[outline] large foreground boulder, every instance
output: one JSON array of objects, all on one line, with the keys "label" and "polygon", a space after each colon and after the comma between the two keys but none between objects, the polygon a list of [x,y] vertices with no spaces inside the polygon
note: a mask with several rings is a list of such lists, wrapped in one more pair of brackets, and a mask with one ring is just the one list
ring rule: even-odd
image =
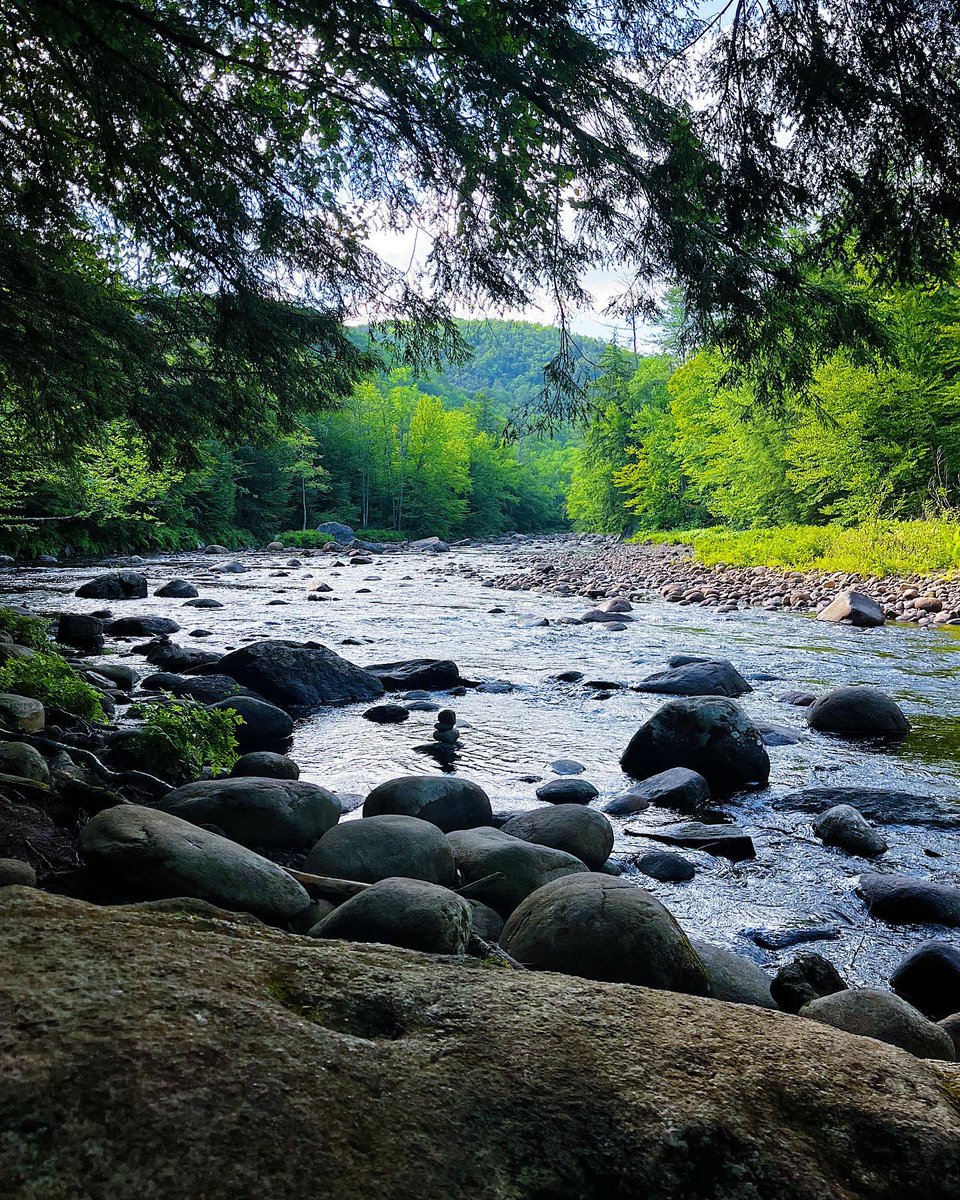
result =
[{"label": "large foreground boulder", "polygon": [[508,919],[501,936],[502,948],[528,967],[612,982],[628,983],[700,995],[710,993],[705,968],[675,918],[652,894],[630,882],[602,874],[588,873],[557,879],[529,895]]},{"label": "large foreground boulder", "polygon": [[354,702],[375,700],[383,694],[384,688],[375,675],[343,658],[323,645],[282,640],[268,640],[251,644],[226,655],[217,663],[217,673],[227,675],[282,708],[294,713],[309,712],[325,706],[339,706]]},{"label": "large foreground boulder", "polygon": [[466,883],[476,885],[469,894],[494,909],[505,920],[526,897],[549,882],[564,876],[586,872],[587,868],[581,859],[565,851],[528,842],[497,829],[487,827],[454,832],[448,835],[458,869]]},{"label": "large foreground boulder", "polygon": [[96,577],[83,584],[76,590],[75,595],[82,598],[112,600],[135,599],[147,597],[148,583],[146,576],[138,572],[126,571],[109,572]]},{"label": "large foreground boulder", "polygon": [[218,915],[183,915],[142,907],[104,909],[15,887],[0,893],[0,953],[5,964],[0,1006],[5,1062],[14,1066],[0,1081],[0,1194],[34,1199],[231,1200],[265,1193],[307,1200],[409,1200],[504,1200],[508,1197],[573,1200],[928,1200],[960,1193],[960,1113],[954,1069],[819,1024],[750,1007],[551,974],[501,971],[464,959],[437,959],[403,950],[299,939]]},{"label": "large foreground boulder", "polygon": [[156,804],[159,809],[197,825],[212,825],[232,840],[249,847],[304,849],[313,846],[327,831],[337,824],[341,814],[340,802],[330,791],[305,781],[264,777],[229,777],[190,783],[167,794]]},{"label": "large foreground boulder", "polygon": [[770,768],[769,759],[759,732],[735,701],[721,697],[680,698],[666,703],[635,733],[619,761],[623,770],[638,779],[644,779],[676,767],[685,767],[703,776],[713,791],[723,793],[767,783]]},{"label": "large foreground boulder", "polygon": [[314,874],[369,883],[395,877],[418,879],[448,887],[456,886],[457,872],[452,848],[441,830],[431,822],[408,816],[388,814],[340,823],[323,835],[305,859],[305,869]]},{"label": "large foreground boulder", "polygon": [[273,862],[234,842],[169,813],[134,805],[121,805],[101,812],[88,822],[80,837],[80,851],[93,872],[137,898],[195,897],[227,909],[249,912],[269,920],[289,921],[309,905],[309,897],[301,885]]},{"label": "large foreground boulder", "polygon": [[412,816],[432,823],[445,832],[490,825],[493,819],[490,801],[485,791],[473,782],[454,776],[406,776],[389,780],[375,787],[366,797],[363,807],[364,818],[390,814]]}]

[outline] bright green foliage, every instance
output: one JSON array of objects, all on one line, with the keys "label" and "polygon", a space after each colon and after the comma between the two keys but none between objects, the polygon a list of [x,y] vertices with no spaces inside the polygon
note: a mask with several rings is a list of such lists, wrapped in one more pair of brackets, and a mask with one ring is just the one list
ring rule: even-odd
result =
[{"label": "bright green foliage", "polygon": [[19,614],[10,609],[0,607],[0,630],[10,635],[16,644],[38,650],[46,648],[50,645],[47,630],[47,623],[44,619]]},{"label": "bright green foliage", "polygon": [[313,530],[282,531],[274,540],[281,542],[285,547],[294,547],[308,549],[318,549],[334,540],[333,535]]},{"label": "bright green foliage", "polygon": [[198,778],[206,766],[215,776],[229,771],[238,759],[236,729],[244,720],[234,709],[210,708],[185,701],[171,701],[149,705],[140,734],[154,743],[162,761],[179,764],[190,779]]},{"label": "bright green foliage", "polygon": [[51,651],[39,651],[31,657],[10,658],[0,669],[0,691],[31,697],[48,706],[57,708],[90,722],[102,722],[106,719],[99,693],[68,663],[59,655]]}]

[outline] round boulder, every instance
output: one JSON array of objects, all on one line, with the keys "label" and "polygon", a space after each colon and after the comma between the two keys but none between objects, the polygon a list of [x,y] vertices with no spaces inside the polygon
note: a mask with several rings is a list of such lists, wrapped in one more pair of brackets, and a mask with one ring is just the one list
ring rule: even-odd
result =
[{"label": "round boulder", "polygon": [[502,826],[502,832],[528,842],[564,851],[582,860],[589,869],[596,870],[605,863],[613,848],[614,834],[611,824],[603,814],[578,803],[559,803],[513,817]]},{"label": "round boulder", "polygon": [[37,883],[36,871],[31,864],[23,860],[14,858],[0,858],[0,887],[17,886],[35,887]]},{"label": "round boulder", "polygon": [[888,851],[888,845],[882,834],[873,827],[859,811],[849,805],[838,805],[829,809],[813,822],[814,833],[827,845],[837,847],[852,855],[874,858]]},{"label": "round boulder", "polygon": [[899,964],[890,978],[891,985],[897,994],[933,1020],[938,1020],[960,1011],[960,947],[948,942],[932,940],[924,943],[908,954]]},{"label": "round boulder", "polygon": [[878,688],[866,685],[837,687],[820,696],[808,710],[808,723],[811,729],[850,738],[867,737],[903,738],[911,729],[910,723],[894,700]]},{"label": "round boulder", "polygon": [[586,780],[568,776],[547,781],[535,790],[537,798],[555,804],[587,804],[599,795],[597,788]]},{"label": "round boulder", "polygon": [[480,884],[469,893],[495,910],[506,919],[525,898],[548,882],[565,875],[586,872],[586,865],[577,857],[564,851],[528,842],[491,827],[455,831],[448,835],[458,869],[466,884]]},{"label": "round boulder", "polygon": [[158,597],[167,597],[188,599],[198,597],[199,593],[195,585],[181,578],[173,578],[154,591],[154,595]]},{"label": "round boulder", "polygon": [[254,751],[241,756],[234,765],[230,775],[235,778],[244,777],[253,777],[295,780],[299,778],[300,770],[298,764],[286,755],[270,751]]},{"label": "round boulder", "polygon": [[403,705],[388,703],[387,704],[377,705],[367,710],[362,714],[363,718],[374,723],[385,724],[401,723],[409,719],[410,710]]},{"label": "round boulder", "polygon": [[43,783],[49,782],[50,774],[45,759],[33,746],[22,742],[0,742],[0,774],[15,776]]},{"label": "round boulder", "polygon": [[760,1008],[774,1009],[778,1007],[771,994],[771,978],[761,967],[750,959],[733,951],[692,937],[690,942],[705,968],[710,986],[710,994],[713,998],[732,1003],[750,1004]]},{"label": "round boulder", "polygon": [[619,878],[590,873],[555,880],[524,899],[505,925],[500,944],[513,958],[534,969],[555,971],[601,981],[627,983],[699,995],[709,995],[709,984],[705,968],[679,925],[665,907],[647,891]]},{"label": "round boulder", "polygon": [[645,875],[661,882],[684,882],[694,878],[696,871],[695,865],[683,856],[675,852],[662,850],[652,850],[641,855],[636,861],[637,869]]},{"label": "round boulder", "polygon": [[477,784],[454,776],[407,776],[389,780],[375,787],[366,797],[363,808],[363,817],[369,817],[390,814],[413,816],[432,823],[445,832],[469,829],[492,824],[492,812],[489,797]]},{"label": "round boulder", "polygon": [[800,1011],[800,1015],[864,1037],[868,1037],[897,1046],[918,1057],[952,1061],[956,1061],[956,1051],[950,1035],[897,995],[876,989],[860,988],[837,992],[806,1004]]},{"label": "round boulder", "polygon": [[252,751],[262,750],[284,745],[293,735],[293,720],[283,709],[255,697],[236,695],[217,701],[208,707],[214,710],[223,709],[234,710],[241,716],[242,722],[234,731],[238,747],[242,754]]},{"label": "round boulder", "polygon": [[435,954],[463,954],[471,932],[471,909],[467,901],[449,889],[419,879],[391,878],[379,881],[342,904],[310,931],[308,936],[360,942],[374,942]]},{"label": "round boulder", "polygon": [[390,814],[345,822],[333,827],[320,839],[307,856],[304,869],[315,874],[370,883],[393,877],[417,879],[449,887],[456,886],[457,874],[453,851],[443,832],[430,822],[409,816]]}]

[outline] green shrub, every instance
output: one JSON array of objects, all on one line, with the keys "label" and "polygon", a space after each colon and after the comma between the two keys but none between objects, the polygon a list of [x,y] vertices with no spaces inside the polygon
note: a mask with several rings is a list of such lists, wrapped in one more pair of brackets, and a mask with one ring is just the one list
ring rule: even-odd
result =
[{"label": "green shrub", "polygon": [[322,546],[335,540],[329,533],[319,532],[315,530],[303,530],[301,531],[286,531],[278,535],[277,540],[287,547],[295,547],[309,549],[321,548]]},{"label": "green shrub", "polygon": [[381,529],[363,529],[357,531],[357,537],[365,541],[376,543],[396,543],[406,540],[407,535],[397,530]]},{"label": "green shrub", "polygon": [[205,766],[216,775],[229,771],[238,758],[235,730],[243,721],[242,717],[233,709],[209,709],[192,702],[180,700],[148,706],[140,735],[151,744],[158,759],[181,764],[190,778],[198,778]]},{"label": "green shrub", "polygon": [[47,634],[47,622],[40,618],[21,615],[8,608],[0,608],[0,630],[10,635],[17,644],[39,650],[49,646],[49,640]]},{"label": "green shrub", "polygon": [[12,658],[0,668],[0,692],[8,692],[33,698],[47,706],[56,707],[90,722],[103,722],[106,718],[99,693],[61,656],[51,651],[38,651],[30,658]]}]

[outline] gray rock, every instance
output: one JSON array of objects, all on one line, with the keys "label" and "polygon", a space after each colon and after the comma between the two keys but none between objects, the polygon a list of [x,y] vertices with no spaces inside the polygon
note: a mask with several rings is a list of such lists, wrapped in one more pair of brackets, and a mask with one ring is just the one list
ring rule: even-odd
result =
[{"label": "gray rock", "polygon": [[181,628],[178,622],[170,618],[156,616],[121,617],[108,623],[105,628],[106,635],[117,637],[144,637],[163,636],[178,632]]},{"label": "gray rock", "polygon": [[798,1013],[802,1007],[816,999],[845,990],[848,986],[833,964],[821,955],[814,953],[798,954],[793,961],[781,967],[771,984],[771,993],[778,1006],[785,1012]]},{"label": "gray rock", "polygon": [[27,697],[12,694],[0,694],[0,727],[4,727],[12,731],[27,734],[40,732],[44,728],[45,718],[44,706],[38,701]]},{"label": "gray rock", "polygon": [[310,904],[307,891],[280,867],[243,846],[166,812],[134,805],[122,805],[100,812],[87,823],[80,836],[80,849],[90,868],[144,898],[194,896],[226,909],[250,912],[267,920],[282,922],[293,918]]},{"label": "gray rock", "polygon": [[50,773],[44,758],[33,746],[22,742],[0,742],[0,774],[10,775],[45,783],[50,781]]},{"label": "gray rock", "polygon": [[268,640],[254,643],[228,654],[218,662],[218,672],[228,675],[273,703],[293,713],[307,713],[323,707],[378,699],[383,693],[383,687],[375,675],[342,658],[331,650],[318,644],[279,640]]},{"label": "gray rock", "polygon": [[707,781],[698,772],[685,768],[679,767],[669,769],[643,780],[604,804],[603,811],[612,815],[625,816],[634,814],[654,805],[685,810],[697,808],[710,800],[710,790]]},{"label": "gray rock", "polygon": [[575,760],[562,758],[549,763],[549,769],[558,775],[566,776],[582,774],[586,769],[584,765]]},{"label": "gray rock", "polygon": [[380,724],[396,724],[408,720],[410,713],[408,708],[398,704],[382,704],[373,707],[365,711],[362,715],[365,720]]},{"label": "gray rock", "polygon": [[703,775],[713,792],[722,794],[751,786],[765,786],[769,776],[769,759],[759,733],[735,701],[721,697],[680,698],[666,703],[635,733],[619,762],[626,773],[642,780],[675,767],[684,767]]},{"label": "gray rock", "polygon": [[637,869],[643,874],[662,882],[685,882],[693,878],[696,873],[695,865],[683,856],[672,851],[654,850],[645,853],[636,860]]},{"label": "gray rock", "polygon": [[504,923],[503,919],[493,909],[479,901],[468,899],[471,909],[471,920],[472,932],[485,941],[492,943],[497,943],[501,935]]},{"label": "gray rock", "polygon": [[755,848],[751,838],[744,830],[733,824],[709,824],[693,821],[635,831],[653,840],[694,849],[702,850],[714,855],[737,861],[755,857]]},{"label": "gray rock", "polygon": [[315,528],[318,533],[324,533],[330,535],[338,543],[342,545],[346,545],[354,541],[355,537],[354,530],[349,526],[343,523],[332,521],[322,523]]},{"label": "gray rock", "polygon": [[538,970],[557,971],[590,979],[632,984],[699,995],[710,994],[706,971],[682,929],[665,907],[651,893],[626,881],[601,874],[588,873],[557,879],[529,895],[508,919],[500,939],[504,950],[523,964]]},{"label": "gray rock", "polygon": [[230,552],[228,548],[219,544],[209,544],[204,547],[204,553],[209,555],[218,554],[227,554]]},{"label": "gray rock", "polygon": [[849,854],[872,858],[876,858],[888,850],[888,844],[882,835],[854,808],[848,805],[839,805],[831,808],[813,822],[814,833],[827,845],[839,847]]},{"label": "gray rock", "polygon": [[180,646],[161,638],[147,644],[143,651],[146,660],[162,671],[174,673],[183,673],[211,666],[219,662],[221,655],[215,652]]},{"label": "gray rock", "polygon": [[884,615],[880,605],[869,596],[851,589],[847,589],[839,593],[830,604],[816,615],[819,621],[834,623],[845,623],[861,627],[875,627],[884,625]]},{"label": "gray rock", "polygon": [[37,887],[37,876],[35,870],[30,863],[17,858],[0,858],[0,888],[10,886]]},{"label": "gray rock", "polygon": [[239,560],[234,560],[221,566],[213,568],[216,571],[232,574],[239,574],[249,572],[250,568]]},{"label": "gray rock", "polygon": [[458,869],[466,883],[486,882],[479,888],[471,890],[471,896],[484,902],[505,918],[529,895],[549,882],[562,876],[587,872],[584,863],[577,857],[564,851],[527,842],[494,828],[486,827],[453,832],[448,835]]},{"label": "gray rock", "polygon": [[224,607],[223,603],[207,596],[196,599],[192,599],[185,602],[184,607],[203,609],[219,609]]},{"label": "gray rock", "polygon": [[116,600],[146,598],[148,586],[147,577],[140,573],[131,571],[107,572],[88,581],[79,587],[75,593],[77,597],[86,598]]},{"label": "gray rock", "polygon": [[471,907],[465,900],[449,889],[418,879],[392,878],[381,880],[342,904],[309,932],[311,937],[340,939],[357,942],[376,942],[434,954],[464,954],[471,930]]},{"label": "gray rock", "polygon": [[840,686],[820,696],[808,710],[807,719],[811,729],[853,738],[877,736],[899,738],[910,732],[910,723],[894,700],[875,686]]},{"label": "gray rock", "polygon": [[249,690],[242,688],[229,676],[216,674],[188,676],[165,671],[152,674],[143,679],[141,685],[146,691],[160,691],[168,693],[178,698],[188,698],[206,705],[213,704],[221,700],[230,700],[243,695],[254,695]]},{"label": "gray rock", "polygon": [[259,698],[241,695],[235,695],[208,705],[211,710],[231,709],[241,715],[242,723],[234,731],[240,753],[244,754],[252,751],[274,749],[287,743],[293,734],[293,722],[289,714],[282,709]]},{"label": "gray rock", "polygon": [[439,553],[449,551],[450,547],[448,543],[439,538],[434,536],[417,540],[410,542],[408,547],[411,551]]},{"label": "gray rock", "polygon": [[306,935],[326,917],[335,911],[336,905],[328,901],[317,899],[313,899],[308,907],[288,922],[288,928],[293,932]]},{"label": "gray rock", "polygon": [[729,661],[719,659],[685,663],[654,674],[632,687],[633,691],[690,696],[717,696],[738,697],[754,690]]},{"label": "gray rock", "polygon": [[922,944],[903,958],[891,976],[890,983],[895,992],[931,1019],[938,1020],[960,1011],[960,947],[948,942],[932,940]]},{"label": "gray rock", "polygon": [[213,825],[229,838],[245,846],[271,848],[305,848],[314,845],[324,833],[338,822],[341,811],[339,802],[334,795],[325,789],[305,781],[258,777],[241,777],[201,781],[187,784],[169,793],[156,803],[158,809],[198,825]]},{"label": "gray rock", "polygon": [[799,734],[788,727],[766,721],[756,721],[756,726],[766,747],[777,747],[798,744],[801,739]]},{"label": "gray rock", "polygon": [[430,692],[450,689],[461,685],[463,681],[457,664],[451,660],[413,659],[393,662],[371,664],[364,669],[377,677],[385,690],[391,692],[413,690],[424,690]]},{"label": "gray rock", "polygon": [[104,622],[98,618],[85,614],[62,613],[59,618],[56,633],[56,640],[60,643],[88,653],[100,653],[104,646]]},{"label": "gray rock", "polygon": [[154,595],[158,597],[166,597],[187,599],[199,597],[199,592],[195,585],[186,580],[179,578],[173,578],[154,591]]},{"label": "gray rock", "polygon": [[960,927],[960,888],[916,878],[864,872],[860,877],[858,890],[866,902],[871,916],[893,923],[929,923]]},{"label": "gray rock", "polygon": [[131,691],[135,686],[138,680],[138,672],[132,667],[122,662],[98,661],[96,665],[96,670],[98,674],[105,677],[121,689],[125,691]]},{"label": "gray rock", "polygon": [[920,1058],[956,1061],[956,1053],[952,1039],[947,1033],[898,996],[876,989],[856,988],[837,992],[810,1002],[801,1009],[799,1015],[844,1030],[849,1033],[871,1038],[896,1046]]},{"label": "gray rock", "polygon": [[599,795],[597,788],[592,784],[585,780],[569,777],[548,780],[536,789],[536,798],[555,804],[587,804]]},{"label": "gray rock", "polygon": [[322,836],[307,856],[305,870],[316,874],[371,883],[383,879],[397,877],[418,879],[448,887],[456,886],[457,872],[452,849],[443,832],[430,822],[413,817],[398,815],[384,815],[345,822],[334,827]]},{"label": "gray rock", "polygon": [[429,821],[445,832],[489,825],[492,820],[492,811],[488,795],[475,783],[454,776],[407,776],[389,780],[375,787],[364,800],[363,818],[391,814],[412,816]]},{"label": "gray rock", "polygon": [[958,1060],[960,1060],[960,1013],[955,1013],[938,1022],[939,1027],[944,1030],[953,1041]]},{"label": "gray rock", "polygon": [[255,751],[243,755],[237,760],[231,771],[231,777],[238,778],[254,777],[295,780],[299,778],[300,772],[298,764],[286,755],[270,751]]},{"label": "gray rock", "polygon": [[836,805],[850,804],[867,819],[881,823],[928,826],[939,829],[960,829],[960,809],[953,803],[929,797],[891,790],[848,787],[826,787],[807,789],[771,798],[770,804],[780,810],[819,813]]},{"label": "gray rock", "polygon": [[605,863],[613,848],[614,834],[612,826],[602,813],[576,803],[560,803],[515,816],[502,825],[502,832],[528,842],[564,851],[582,860],[589,869],[597,870]]},{"label": "gray rock", "polygon": [[706,971],[712,997],[731,1003],[749,1004],[766,1009],[774,1009],[778,1007],[771,994],[771,978],[762,968],[750,959],[731,950],[691,937],[690,942]]}]

